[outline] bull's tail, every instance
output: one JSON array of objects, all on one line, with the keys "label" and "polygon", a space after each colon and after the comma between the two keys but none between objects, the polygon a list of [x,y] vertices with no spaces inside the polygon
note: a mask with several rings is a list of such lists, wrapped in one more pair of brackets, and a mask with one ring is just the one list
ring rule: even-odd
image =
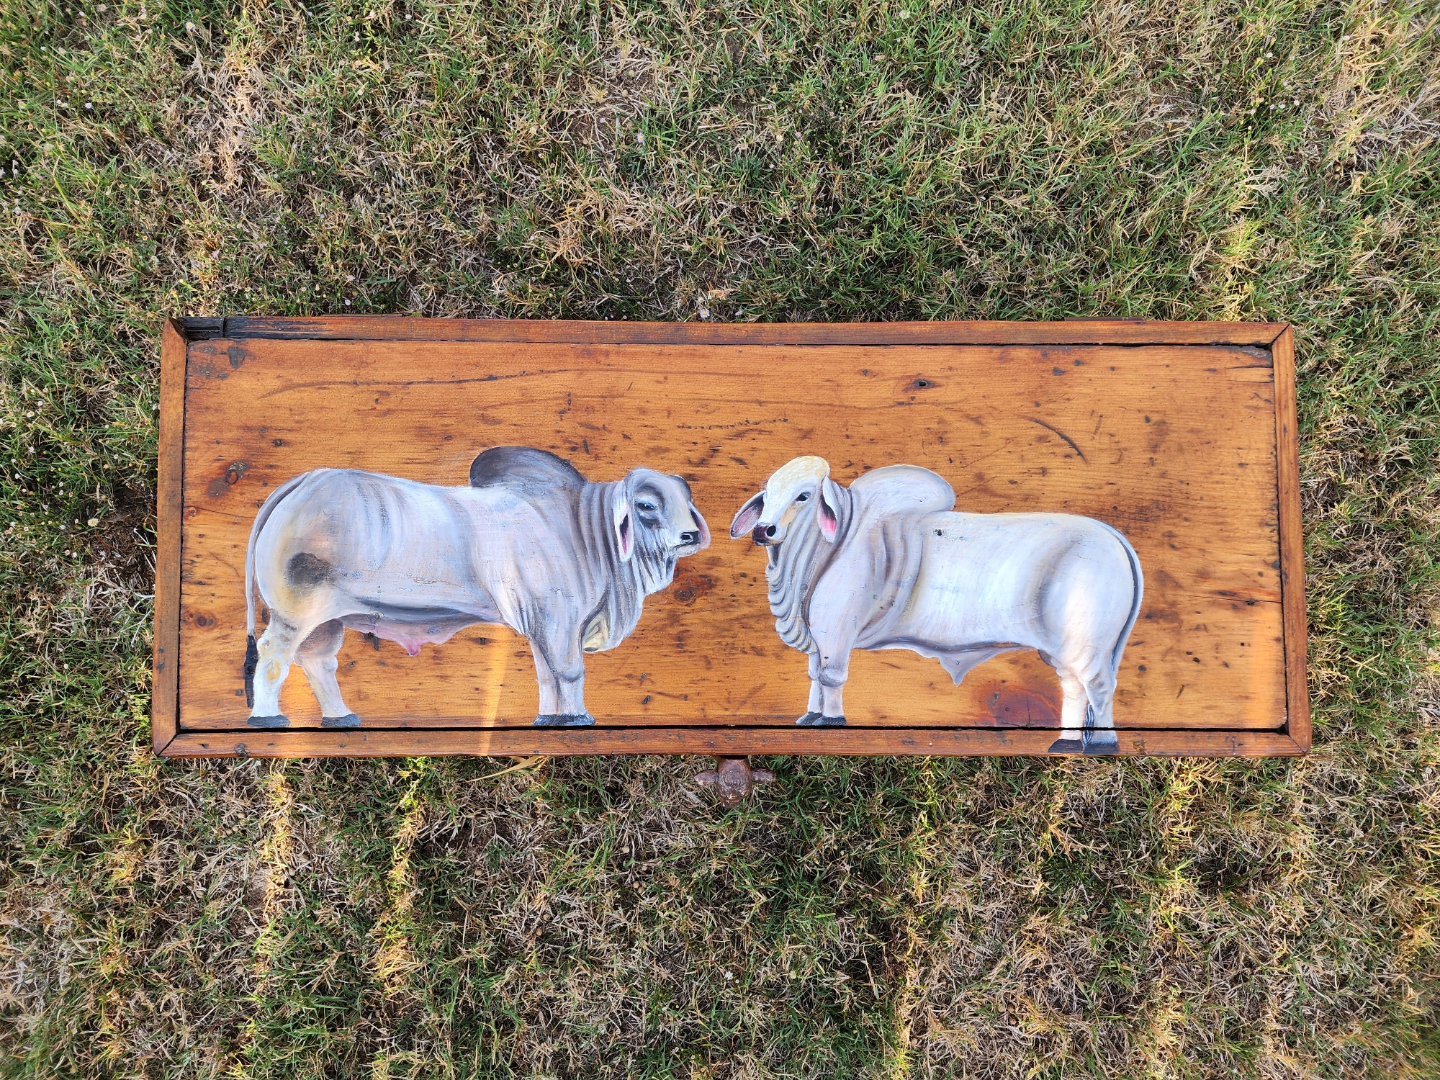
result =
[{"label": "bull's tail", "polygon": [[1131,609],[1125,625],[1118,635],[1111,657],[1111,669],[1112,679],[1118,679],[1118,672],[1126,645],[1140,614],[1143,597],[1143,574],[1137,554],[1130,543],[1118,530],[1102,522],[1105,526],[1116,538],[1126,553],[1131,570],[1133,586],[1133,599]]},{"label": "bull's tail", "polygon": [[255,549],[258,538],[273,511],[283,499],[311,474],[307,473],[293,479],[274,491],[266,500],[258,512],[248,539],[244,569],[247,641],[244,665],[244,684],[247,707],[254,707],[254,676],[257,669],[259,656],[256,637],[255,580]]}]

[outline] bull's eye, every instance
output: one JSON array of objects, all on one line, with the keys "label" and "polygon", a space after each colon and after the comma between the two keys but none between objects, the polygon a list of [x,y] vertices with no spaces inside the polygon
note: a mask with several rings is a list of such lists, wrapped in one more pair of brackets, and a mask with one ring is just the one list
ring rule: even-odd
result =
[{"label": "bull's eye", "polygon": [[637,508],[642,512],[649,513],[654,513],[657,509],[656,504],[649,501],[641,500],[636,503]]},{"label": "bull's eye", "polygon": [[808,500],[809,496],[809,492],[801,492],[796,498],[796,502],[803,502]]}]

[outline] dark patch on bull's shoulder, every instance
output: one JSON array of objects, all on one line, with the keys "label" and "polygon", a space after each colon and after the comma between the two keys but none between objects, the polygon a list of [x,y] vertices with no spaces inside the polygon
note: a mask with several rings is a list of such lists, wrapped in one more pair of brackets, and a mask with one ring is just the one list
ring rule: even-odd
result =
[{"label": "dark patch on bull's shoulder", "polygon": [[286,568],[287,576],[295,586],[316,586],[329,581],[334,570],[330,563],[317,555],[307,552],[301,552],[291,557]]}]

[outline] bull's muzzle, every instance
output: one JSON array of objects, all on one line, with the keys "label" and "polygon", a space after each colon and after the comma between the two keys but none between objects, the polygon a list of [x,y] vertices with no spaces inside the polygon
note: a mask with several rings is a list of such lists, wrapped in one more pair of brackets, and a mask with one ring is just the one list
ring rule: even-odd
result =
[{"label": "bull's muzzle", "polygon": [[777,525],[771,524],[762,524],[755,525],[752,531],[752,538],[755,544],[762,546],[770,546],[780,542]]},{"label": "bull's muzzle", "polygon": [[689,508],[692,528],[678,533],[676,550],[681,556],[695,554],[708,548],[711,542],[711,535],[706,521],[692,503]]}]

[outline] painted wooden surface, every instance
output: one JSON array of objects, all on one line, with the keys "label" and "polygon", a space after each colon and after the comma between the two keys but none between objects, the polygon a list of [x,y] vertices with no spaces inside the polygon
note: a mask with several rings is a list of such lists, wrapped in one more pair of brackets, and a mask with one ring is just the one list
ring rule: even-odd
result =
[{"label": "painted wooden surface", "polygon": [[[247,732],[242,677],[245,643],[242,571],[246,537],[260,503],[280,483],[308,469],[340,465],[442,484],[463,484],[471,458],[491,445],[526,444],[563,454],[594,480],[613,480],[640,464],[685,476],[711,525],[725,522],[778,465],[799,453],[824,454],[840,481],[897,461],[923,465],[946,477],[965,511],[1036,510],[1091,515],[1124,531],[1146,566],[1147,597],[1124,661],[1115,711],[1122,752],[1175,752],[1188,732],[1213,732],[1192,745],[1202,753],[1282,752],[1304,720],[1304,648],[1295,485],[1292,353],[1268,347],[1281,327],[1234,324],[1047,324],[1038,328],[1003,324],[909,324],[897,327],[671,327],[590,325],[338,320],[301,321],[216,320],[189,344],[182,373],[167,349],[161,485],[183,509],[176,673],[161,605],[155,706],[181,730],[170,753],[219,752],[243,742],[250,753],[401,752],[632,752],[627,746],[708,752],[714,726],[762,727],[747,752],[1040,753],[1057,723],[1060,695],[1053,673],[1032,653],[996,658],[956,689],[936,663],[905,652],[856,653],[846,694],[848,731],[797,732],[795,687],[806,683],[805,658],[780,644],[767,604],[762,562],[748,545],[723,539],[680,565],[672,588],[649,599],[636,633],[617,650],[588,658],[588,695],[598,744],[531,730],[537,692],[529,646],[503,628],[477,627],[417,657],[349,635],[340,663],[347,698],[370,732]],[[299,677],[286,684],[284,708],[298,729],[318,726],[319,708]],[[183,374],[183,426],[167,403],[178,399]],[[161,716],[156,743],[170,740]]]}]

